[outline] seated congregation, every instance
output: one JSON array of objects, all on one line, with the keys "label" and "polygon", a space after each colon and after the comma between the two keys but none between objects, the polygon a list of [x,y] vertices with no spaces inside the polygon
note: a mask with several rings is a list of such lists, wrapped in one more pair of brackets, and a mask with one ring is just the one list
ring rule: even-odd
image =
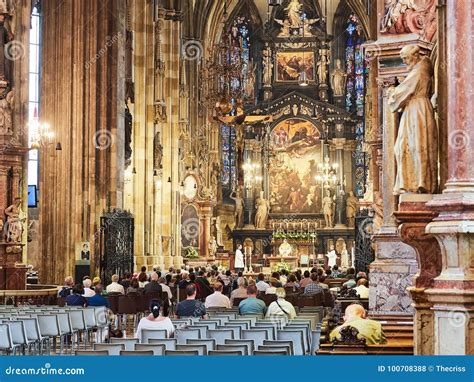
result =
[{"label": "seated congregation", "polygon": [[336,265],[333,269],[316,268],[290,273],[283,270],[266,276],[262,273],[254,277],[240,273],[222,272],[216,268],[170,269],[164,276],[158,268],[149,274],[143,268],[140,274],[118,276],[113,274],[110,284],[104,287],[100,278],[86,278],[75,285],[72,277],[67,277],[64,285],[58,294],[57,304],[37,306],[25,305],[0,307],[1,350],[7,354],[144,355],[314,355],[337,354],[413,354],[413,316],[367,316],[368,298],[367,275],[349,268],[343,274]]}]

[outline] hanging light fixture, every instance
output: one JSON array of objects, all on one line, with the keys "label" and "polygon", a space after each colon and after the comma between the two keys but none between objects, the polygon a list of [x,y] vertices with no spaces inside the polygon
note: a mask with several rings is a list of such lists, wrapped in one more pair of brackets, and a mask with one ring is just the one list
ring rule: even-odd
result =
[{"label": "hanging light fixture", "polygon": [[282,4],[282,0],[268,0],[268,4],[270,7],[274,7],[279,6]]}]

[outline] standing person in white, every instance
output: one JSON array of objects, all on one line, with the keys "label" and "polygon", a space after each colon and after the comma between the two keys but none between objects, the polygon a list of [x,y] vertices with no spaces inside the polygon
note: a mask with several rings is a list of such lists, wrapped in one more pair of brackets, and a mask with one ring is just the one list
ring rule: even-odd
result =
[{"label": "standing person in white", "polygon": [[328,259],[328,266],[329,268],[333,268],[336,264],[337,256],[335,249],[336,248],[332,245],[331,244],[330,250],[326,256]]},{"label": "standing person in white", "polygon": [[235,260],[234,267],[236,272],[243,271],[245,266],[244,261],[244,256],[242,250],[242,246],[240,243],[237,247],[235,254]]}]

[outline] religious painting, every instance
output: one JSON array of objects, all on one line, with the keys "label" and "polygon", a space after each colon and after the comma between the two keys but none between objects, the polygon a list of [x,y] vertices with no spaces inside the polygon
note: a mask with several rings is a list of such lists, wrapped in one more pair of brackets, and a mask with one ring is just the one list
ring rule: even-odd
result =
[{"label": "religious painting", "polygon": [[299,79],[302,73],[306,73],[307,80],[311,82],[315,80],[315,64],[314,53],[309,51],[292,51],[290,52],[286,51],[284,52],[277,52],[276,58],[277,66],[277,73],[276,77],[278,82],[297,82]]},{"label": "religious painting", "polygon": [[322,190],[316,181],[317,170],[321,157],[321,150],[320,131],[313,123],[302,119],[292,118],[279,123],[272,131],[271,138],[271,147],[275,157],[271,160],[269,172],[271,213],[300,214],[320,214],[322,204]]},{"label": "religious painting", "polygon": [[181,218],[181,241],[183,249],[184,248],[190,247],[199,248],[200,222],[197,210],[195,206],[189,203],[183,210]]},{"label": "religious painting", "polygon": [[76,245],[76,262],[82,264],[89,264],[91,259],[90,247],[90,243],[88,242],[81,242]]}]

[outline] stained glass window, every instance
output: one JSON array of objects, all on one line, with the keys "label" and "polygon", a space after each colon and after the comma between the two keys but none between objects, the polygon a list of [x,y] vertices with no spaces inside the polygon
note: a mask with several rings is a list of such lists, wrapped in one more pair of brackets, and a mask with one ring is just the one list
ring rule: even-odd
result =
[{"label": "stained glass window", "polygon": [[[238,76],[234,76],[230,80],[231,95],[241,94],[246,103],[255,101],[255,69],[251,55],[251,25],[248,17],[241,16],[237,16],[230,22],[228,32],[228,40],[231,47],[229,53],[228,62],[235,63],[241,65],[241,70]],[[221,179],[223,189],[230,191],[235,190],[237,185],[237,174],[236,163],[237,159],[235,143],[236,137],[235,127],[222,124],[221,129],[222,149],[222,174]],[[232,100],[233,108],[232,114],[236,114],[237,96]]]},{"label": "stained glass window", "polygon": [[233,49],[229,51],[234,56],[230,58],[230,62],[243,65],[240,75],[231,79],[231,87],[234,94],[239,92],[243,92],[243,97],[248,101],[252,101],[254,98],[255,70],[251,56],[250,49],[251,45],[250,40],[251,30],[249,18],[242,16],[237,16],[232,22],[229,30],[230,44]]},{"label": "stained glass window", "polygon": [[230,191],[235,189],[237,184],[236,161],[236,155],[235,140],[236,138],[235,127],[226,125],[221,125],[222,149],[222,187]]},{"label": "stained glass window", "polygon": [[365,184],[367,168],[366,163],[366,156],[363,148],[365,127],[363,119],[365,104],[365,87],[367,72],[362,47],[362,43],[364,42],[364,38],[359,20],[356,15],[351,15],[348,20],[345,31],[346,41],[345,57],[347,78],[346,87],[346,96],[345,98],[346,110],[356,115],[359,121],[356,125],[355,137],[356,141],[356,146],[354,154],[355,168],[355,193],[357,197],[363,197],[365,192]]}]

